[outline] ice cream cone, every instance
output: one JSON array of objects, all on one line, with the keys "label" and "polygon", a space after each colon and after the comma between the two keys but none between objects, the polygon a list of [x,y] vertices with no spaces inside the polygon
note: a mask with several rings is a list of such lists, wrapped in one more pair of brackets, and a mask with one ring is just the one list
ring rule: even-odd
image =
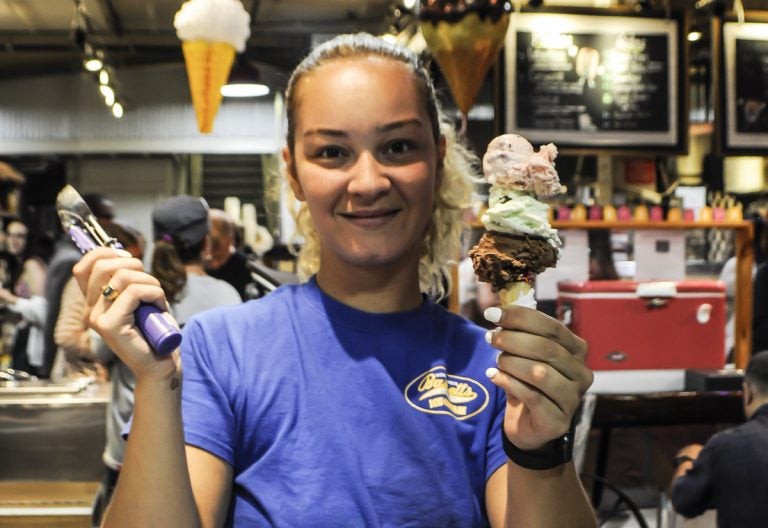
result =
[{"label": "ice cream cone", "polygon": [[469,13],[459,22],[440,21],[436,23],[430,21],[421,23],[421,30],[428,47],[440,66],[459,110],[466,115],[473,105],[489,67],[494,62],[503,42],[509,22],[509,15],[505,14],[495,22],[488,19],[482,19],[475,13]]},{"label": "ice cream cone", "polygon": [[190,40],[181,42],[183,50],[192,99],[197,118],[198,128],[201,133],[208,133],[212,131],[213,122],[221,102],[221,88],[228,79],[235,55],[235,48],[231,44],[222,42],[212,42],[204,40]]},{"label": "ice cream cone", "polygon": [[[502,305],[514,304],[519,300],[521,300],[527,296],[531,297],[532,289],[533,291],[532,285],[528,282],[520,281],[518,282],[509,283],[505,288],[499,290],[499,297]],[[534,308],[535,306],[535,300],[534,302]]]}]

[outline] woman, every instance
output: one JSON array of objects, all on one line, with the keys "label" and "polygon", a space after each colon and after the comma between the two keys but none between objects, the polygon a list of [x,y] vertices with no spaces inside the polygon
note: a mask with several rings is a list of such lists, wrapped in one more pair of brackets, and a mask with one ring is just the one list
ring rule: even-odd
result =
[{"label": "woman", "polygon": [[[29,231],[25,223],[20,218],[11,218],[5,222],[4,229],[9,262],[10,278],[6,288],[0,288],[0,304],[9,310],[8,317],[3,317],[4,344],[11,347],[12,361],[13,368],[37,375],[43,375],[43,336],[42,331],[47,315],[47,304],[43,296],[46,273],[46,266],[42,259],[27,253]],[[4,337],[10,334],[10,340]]]},{"label": "woman", "polygon": [[209,276],[203,266],[204,256],[210,243],[210,228],[208,208],[206,202],[192,196],[182,195],[169,198],[159,203],[153,208],[152,217],[155,242],[151,265],[152,273],[159,281],[165,293],[166,298],[171,302],[171,313],[182,326],[192,315],[217,306],[238,304],[242,301],[236,289],[226,282]]},{"label": "woman", "polygon": [[[592,377],[583,363],[586,345],[555,320],[521,307],[490,308],[486,316],[499,327],[489,333],[434,304],[425,294],[442,294],[448,260],[457,253],[461,213],[471,191],[466,152],[455,143],[450,127],[441,127],[439,110],[427,73],[410,52],[367,35],[346,35],[319,46],[299,65],[287,87],[288,137],[283,155],[290,184],[302,206],[297,219],[305,241],[298,266],[311,280],[298,286],[284,286],[260,300],[198,316],[187,324],[181,353],[184,361],[183,413],[180,409],[180,356],[155,358],[132,325],[130,313],[140,300],[167,306],[157,281],[139,272],[138,264],[111,258],[108,249],[88,254],[74,271],[93,308],[90,321],[136,373],[136,411],[120,480],[105,525],[244,526],[508,526],[595,526],[594,516],[572,465],[554,454]],[[106,282],[123,293],[111,302],[99,293]]]}]

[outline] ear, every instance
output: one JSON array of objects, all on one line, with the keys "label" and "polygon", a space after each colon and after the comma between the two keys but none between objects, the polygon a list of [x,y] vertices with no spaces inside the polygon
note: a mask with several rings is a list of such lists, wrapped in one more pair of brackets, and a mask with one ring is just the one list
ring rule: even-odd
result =
[{"label": "ear", "polygon": [[438,140],[437,147],[437,159],[436,170],[435,189],[438,189],[442,183],[444,175],[445,157],[447,148],[447,144],[445,136],[441,134]]},{"label": "ear", "polygon": [[743,382],[743,396],[744,402],[747,406],[752,404],[754,400],[754,393],[751,386],[748,382]]},{"label": "ear", "polygon": [[291,154],[289,149],[286,145],[282,150],[282,156],[285,164],[287,177],[292,190],[298,201],[305,201],[303,190],[297,176],[294,158]]}]

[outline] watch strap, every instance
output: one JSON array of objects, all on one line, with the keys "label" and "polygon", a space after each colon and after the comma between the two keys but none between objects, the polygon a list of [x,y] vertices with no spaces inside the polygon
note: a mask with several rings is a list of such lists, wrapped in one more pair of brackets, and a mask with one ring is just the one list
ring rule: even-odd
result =
[{"label": "watch strap", "polygon": [[514,445],[507,437],[503,429],[501,431],[503,448],[508,458],[517,465],[527,469],[536,470],[543,470],[552,469],[568,462],[572,460],[576,422],[576,416],[573,417],[569,431],[562,436],[547,443],[543,446],[534,450],[523,450]]}]

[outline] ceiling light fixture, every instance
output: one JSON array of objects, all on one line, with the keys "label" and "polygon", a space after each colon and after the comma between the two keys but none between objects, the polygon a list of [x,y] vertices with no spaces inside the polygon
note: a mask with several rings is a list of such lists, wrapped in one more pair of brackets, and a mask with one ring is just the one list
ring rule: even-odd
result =
[{"label": "ceiling light fixture", "polygon": [[261,81],[260,71],[246,60],[239,60],[233,67],[227,84],[223,86],[220,91],[223,97],[234,98],[260,97],[270,93],[270,88]]},{"label": "ceiling light fixture", "polygon": [[688,33],[687,38],[688,42],[695,42],[701,40],[701,39],[703,35],[701,31],[693,30]]},{"label": "ceiling light fixture", "polygon": [[227,97],[236,98],[257,97],[266,95],[270,93],[269,87],[263,84],[255,83],[233,83],[222,86],[221,91],[222,96]]},{"label": "ceiling light fixture", "polygon": [[108,85],[109,83],[109,75],[105,68],[103,68],[99,73],[99,83],[102,85]]},{"label": "ceiling light fixture", "polygon": [[124,110],[122,104],[118,102],[114,102],[112,106],[112,113],[114,117],[118,119],[122,118],[124,114]]}]

